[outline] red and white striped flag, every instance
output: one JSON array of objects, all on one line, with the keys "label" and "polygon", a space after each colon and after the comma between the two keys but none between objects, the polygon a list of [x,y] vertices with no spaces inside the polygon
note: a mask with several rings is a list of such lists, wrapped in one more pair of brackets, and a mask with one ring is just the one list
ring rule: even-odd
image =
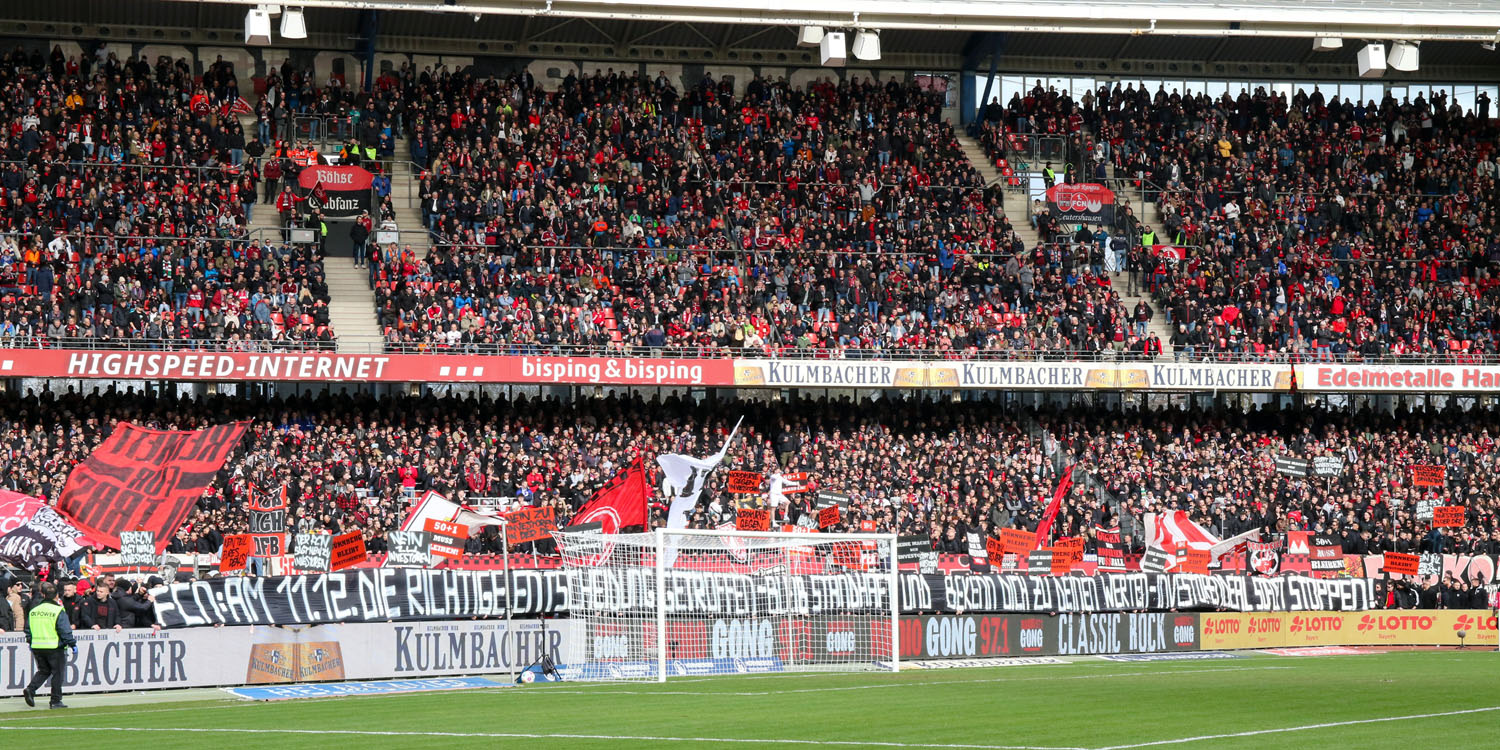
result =
[{"label": "red and white striped flag", "polygon": [[230,113],[237,115],[246,115],[253,114],[254,110],[248,101],[242,96],[235,99],[230,108]]}]

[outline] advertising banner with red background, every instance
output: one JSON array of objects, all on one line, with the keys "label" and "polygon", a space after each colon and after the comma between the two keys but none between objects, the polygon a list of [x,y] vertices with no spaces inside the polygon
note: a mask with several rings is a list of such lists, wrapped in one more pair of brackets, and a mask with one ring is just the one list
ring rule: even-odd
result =
[{"label": "advertising banner with red background", "polygon": [[50,377],[104,379],[148,379],[202,381],[437,382],[699,386],[734,385],[732,359],[705,359],[428,355],[406,354],[270,353],[38,350],[0,350],[0,377]]},{"label": "advertising banner with red background", "polygon": [[1144,362],[1140,363],[1046,362],[875,360],[579,357],[493,355],[278,352],[104,351],[53,349],[0,349],[0,377],[33,377],[125,380],[144,379],[228,382],[243,381],[318,382],[408,382],[766,387],[938,388],[1029,390],[1061,389],[1103,391],[1130,389],[1175,392],[1231,391],[1236,392],[1288,391],[1294,379],[1299,390],[1310,392],[1393,392],[1415,390],[1500,393],[1500,366],[1336,365],[1313,364]]}]

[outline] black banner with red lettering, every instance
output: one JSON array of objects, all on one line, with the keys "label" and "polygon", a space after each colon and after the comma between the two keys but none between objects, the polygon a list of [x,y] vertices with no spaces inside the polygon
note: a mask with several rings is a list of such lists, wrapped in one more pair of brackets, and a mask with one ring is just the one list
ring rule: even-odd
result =
[{"label": "black banner with red lettering", "polygon": [[249,422],[237,422],[194,431],[155,431],[124,422],[71,472],[57,506],[76,520],[79,526],[112,546],[119,547],[119,532],[141,530],[154,532],[158,552],[162,551],[244,434]]}]

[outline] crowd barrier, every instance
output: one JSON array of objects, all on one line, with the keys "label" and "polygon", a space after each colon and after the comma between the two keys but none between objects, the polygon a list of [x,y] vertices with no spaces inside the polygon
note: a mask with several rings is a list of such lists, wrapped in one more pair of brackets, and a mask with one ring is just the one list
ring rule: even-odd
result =
[{"label": "crowd barrier", "polygon": [[[507,675],[521,671],[543,654],[566,667],[563,676],[576,675],[584,641],[573,620],[450,620],[404,623],[352,623],[293,628],[235,627],[77,632],[78,654],[67,659],[65,691],[71,694],[131,690],[288,684],[323,681],[427,678],[478,674]],[[1404,610],[1356,612],[1201,613],[957,614],[902,616],[899,633],[900,658],[905,661],[1103,655],[1154,659],[1224,658],[1222,651],[1316,647],[1464,646],[1497,648],[1497,617],[1489,610]],[[853,628],[879,628],[879,619],[816,618],[797,627],[767,628],[766,643],[748,642],[736,619],[705,620],[691,650],[679,647],[670,656],[679,670],[714,674],[717,662],[764,662],[774,671],[795,659],[814,661],[841,656]],[[32,661],[22,633],[0,633],[0,697],[17,697],[32,675]],[[596,650],[626,634],[594,634]],[[889,642],[882,631],[868,633],[875,648],[883,649]],[[650,635],[650,623],[642,623],[642,637]]]},{"label": "crowd barrier", "polygon": [[901,659],[955,659],[1022,656],[1137,655],[1299,647],[1398,646],[1465,646],[1491,648],[1497,647],[1497,618],[1490,610],[1399,610],[1356,612],[1202,613],[1107,613],[1044,615],[941,615],[901,618],[900,651]]},{"label": "crowd barrier", "polygon": [[[401,679],[518,672],[544,654],[560,661],[572,632],[569,621],[466,621],[405,623],[350,623],[291,629],[274,627],[230,627],[171,630],[75,631],[79,651],[66,662],[65,690],[68,694],[134,690],[292,683],[341,680]],[[32,658],[22,633],[0,633],[0,696],[18,697],[33,674]]]}]

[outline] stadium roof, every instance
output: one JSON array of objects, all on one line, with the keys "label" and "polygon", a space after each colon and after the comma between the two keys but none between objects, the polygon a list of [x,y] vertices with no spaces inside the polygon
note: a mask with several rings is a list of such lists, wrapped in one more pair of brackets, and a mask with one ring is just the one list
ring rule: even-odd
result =
[{"label": "stadium roof", "polygon": [[[1038,5],[1004,0],[929,3],[897,0],[821,4],[818,10],[804,10],[787,1],[751,11],[742,0],[665,0],[648,4],[634,0],[550,0],[507,0],[458,0],[454,2],[307,0],[308,39],[298,45],[278,39],[276,45],[350,51],[360,33],[362,9],[385,9],[379,27],[380,51],[444,55],[489,55],[586,60],[631,60],[683,64],[818,65],[817,50],[797,47],[796,28],[802,22],[851,24],[857,6],[860,26],[881,30],[884,59],[875,65],[881,69],[924,68],[939,70],[986,67],[990,51],[999,51],[1002,71],[1110,74],[1157,72],[1209,76],[1354,77],[1354,57],[1366,40],[1439,39],[1422,44],[1422,70],[1415,74],[1388,73],[1387,79],[1494,80],[1500,77],[1500,53],[1480,46],[1500,33],[1500,3],[1489,0],[1261,0],[1257,2],[1209,3],[1058,0],[1046,4],[1047,18],[1035,16]],[[238,44],[248,0],[53,0],[0,7],[0,35],[70,37],[181,44]],[[1308,35],[1339,35],[1347,40],[1340,51],[1314,53]]]},{"label": "stadium roof", "polygon": [[[463,14],[552,15],[600,19],[726,23],[764,25],[803,25],[956,31],[993,31],[1103,33],[1158,33],[1293,37],[1344,36],[1434,40],[1492,41],[1500,32],[1500,5],[1486,0],[1260,0],[1240,2],[1138,2],[1127,0],[1050,0],[1044,3],[1009,0],[827,0],[814,4],[787,0],[752,4],[741,0],[453,0],[452,4],[427,0],[298,0],[308,7],[396,10]],[[259,0],[214,0],[253,6]]]}]

